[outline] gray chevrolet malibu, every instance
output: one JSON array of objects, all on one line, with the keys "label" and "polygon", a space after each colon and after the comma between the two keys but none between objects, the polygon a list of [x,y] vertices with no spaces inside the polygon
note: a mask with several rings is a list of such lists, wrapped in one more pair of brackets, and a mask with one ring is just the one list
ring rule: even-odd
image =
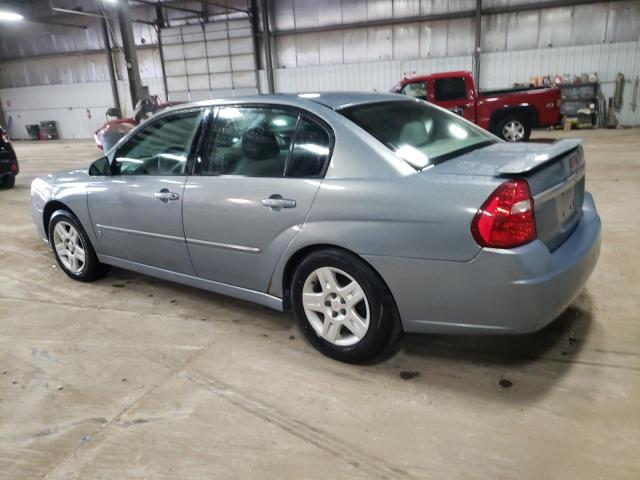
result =
[{"label": "gray chevrolet malibu", "polygon": [[579,140],[564,140],[551,144],[507,144],[458,116],[420,100],[394,94],[324,93],[237,98],[184,105],[162,112],[135,129],[87,169],[53,174],[32,181],[32,218],[63,271],[73,279],[92,282],[115,266],[262,304],[278,310],[292,310],[306,338],[324,354],[346,362],[361,362],[373,358],[403,333],[517,334],[538,330],[558,316],[580,292],[598,261],[601,224],[591,195],[585,191],[585,161]]}]

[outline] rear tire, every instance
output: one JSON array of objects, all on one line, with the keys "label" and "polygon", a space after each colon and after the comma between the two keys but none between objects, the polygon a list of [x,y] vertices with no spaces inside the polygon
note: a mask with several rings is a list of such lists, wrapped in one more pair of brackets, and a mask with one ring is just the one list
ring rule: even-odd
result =
[{"label": "rear tire", "polygon": [[15,184],[15,175],[13,174],[8,174],[4,176],[3,175],[0,185],[0,187],[8,189],[13,188]]},{"label": "rear tire", "polygon": [[93,247],[79,220],[72,214],[65,210],[58,210],[52,214],[49,224],[49,240],[55,259],[62,270],[71,278],[78,281],[89,282],[102,278],[110,271],[110,266],[100,263]]},{"label": "rear tire", "polygon": [[529,140],[532,128],[530,121],[521,115],[508,115],[499,122],[495,132],[499,137],[509,142],[524,142]]},{"label": "rear tire", "polygon": [[309,342],[322,353],[336,360],[348,363],[361,363],[371,360],[396,341],[402,332],[399,316],[392,296],[384,282],[370,266],[353,254],[337,249],[315,251],[301,261],[294,273],[291,288],[291,305],[296,319],[302,332]]}]

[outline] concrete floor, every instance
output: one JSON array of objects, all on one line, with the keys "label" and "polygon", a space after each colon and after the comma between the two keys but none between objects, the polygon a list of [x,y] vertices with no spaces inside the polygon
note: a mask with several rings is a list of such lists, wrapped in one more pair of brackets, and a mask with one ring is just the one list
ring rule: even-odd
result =
[{"label": "concrete floor", "polygon": [[[87,164],[100,153],[87,140],[15,144],[23,168],[15,189],[0,192],[0,473],[2,479],[124,479],[276,478],[281,479],[374,478],[495,479],[640,478],[640,262],[638,252],[640,233],[640,130],[578,132],[586,139],[588,189],[593,192],[604,224],[602,258],[584,293],[558,320],[541,332],[519,338],[405,336],[397,355],[373,366],[348,366],[324,358],[302,339],[290,317],[254,305],[120,270],[94,284],[75,283],[57,269],[50,251],[37,236],[29,214],[29,183],[38,174]],[[537,137],[577,136],[572,134],[540,132]]]}]

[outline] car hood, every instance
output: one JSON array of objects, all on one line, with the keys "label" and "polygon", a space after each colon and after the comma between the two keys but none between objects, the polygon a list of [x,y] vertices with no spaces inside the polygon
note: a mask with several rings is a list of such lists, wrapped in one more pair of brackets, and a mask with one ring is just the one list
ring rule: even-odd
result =
[{"label": "car hood", "polygon": [[437,173],[446,174],[492,176],[522,174],[535,169],[563,154],[579,147],[582,142],[580,139],[565,139],[551,143],[517,143],[499,142],[459,156],[438,164],[430,170]]}]

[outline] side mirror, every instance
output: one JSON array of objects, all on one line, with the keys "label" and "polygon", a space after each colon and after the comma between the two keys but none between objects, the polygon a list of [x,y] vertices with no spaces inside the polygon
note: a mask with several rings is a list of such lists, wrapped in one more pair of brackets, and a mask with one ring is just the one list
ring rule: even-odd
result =
[{"label": "side mirror", "polygon": [[111,166],[107,157],[101,157],[92,163],[89,169],[89,176],[111,176]]}]

